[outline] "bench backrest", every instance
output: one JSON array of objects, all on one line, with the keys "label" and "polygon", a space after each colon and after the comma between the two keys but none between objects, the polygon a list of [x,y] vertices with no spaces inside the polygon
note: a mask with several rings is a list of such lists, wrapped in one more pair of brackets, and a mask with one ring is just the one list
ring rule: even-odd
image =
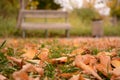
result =
[{"label": "bench backrest", "polygon": [[67,22],[68,22],[68,12],[57,10],[25,10],[25,6],[26,4],[25,3],[27,2],[24,2],[28,0],[23,1],[25,0],[20,0],[21,8],[19,13],[17,27],[20,27],[22,22],[24,22],[26,18],[44,18],[46,20],[49,18],[64,18],[64,21]]},{"label": "bench backrest", "polygon": [[61,11],[53,10],[23,10],[22,13],[24,17],[29,18],[36,18],[34,17],[39,18],[67,18],[68,14],[69,13]]},{"label": "bench backrest", "polygon": [[[44,22],[47,22],[48,19],[53,18],[51,19],[57,18],[55,19],[59,18],[57,19],[62,18],[64,19],[64,23],[67,23],[68,21],[68,12],[55,10],[21,10],[22,17],[20,23],[24,22],[25,22],[25,19],[28,18],[40,18],[45,19]],[[54,23],[56,23],[55,21]],[[20,25],[21,25],[22,24],[20,24]]]}]

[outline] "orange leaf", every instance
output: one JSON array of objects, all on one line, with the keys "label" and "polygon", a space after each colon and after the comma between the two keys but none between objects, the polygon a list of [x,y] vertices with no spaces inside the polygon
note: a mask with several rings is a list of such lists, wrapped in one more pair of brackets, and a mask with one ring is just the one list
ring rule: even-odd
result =
[{"label": "orange leaf", "polygon": [[107,77],[108,75],[108,73],[107,68],[103,67],[105,66],[101,64],[97,64],[96,67],[97,70],[101,72],[101,73]]},{"label": "orange leaf", "polygon": [[81,59],[81,55],[77,55],[79,56],[76,56],[75,61],[76,66],[77,66],[82,69],[86,71],[90,74],[91,74],[99,80],[102,80],[102,78],[90,67],[83,63],[80,59]]},{"label": "orange leaf", "polygon": [[117,68],[118,67],[120,67],[120,61],[116,60],[112,60],[111,63],[113,66]]},{"label": "orange leaf", "polygon": [[39,58],[43,61],[47,61],[49,58],[48,59],[49,51],[47,48],[44,48],[40,51],[42,52],[38,55],[38,59]]},{"label": "orange leaf", "polygon": [[69,73],[63,73],[58,75],[61,77],[65,78],[69,78],[73,75]]},{"label": "orange leaf", "polygon": [[71,52],[73,53],[70,53],[74,55],[78,54],[82,54],[85,50],[81,48],[77,49]]},{"label": "orange leaf", "polygon": [[14,80],[29,80],[29,77],[26,72],[22,71],[16,71],[18,72],[14,72],[13,75]]},{"label": "orange leaf", "polygon": [[80,74],[76,75],[72,75],[74,76],[68,80],[87,80]]},{"label": "orange leaf", "polygon": [[62,57],[58,58],[52,59],[52,63],[57,63],[55,62],[63,63],[67,62],[67,57]]},{"label": "orange leaf", "polygon": [[27,58],[28,59],[33,59],[35,56],[37,52],[37,49],[27,48],[29,49],[25,49],[25,54],[22,55],[22,56]]},{"label": "orange leaf", "polygon": [[101,52],[99,53],[98,53],[97,57],[100,61],[100,65],[101,63],[104,67],[105,68],[109,70],[107,71],[111,71],[112,70],[111,63],[110,64],[111,60],[110,56],[106,55],[106,52]]}]

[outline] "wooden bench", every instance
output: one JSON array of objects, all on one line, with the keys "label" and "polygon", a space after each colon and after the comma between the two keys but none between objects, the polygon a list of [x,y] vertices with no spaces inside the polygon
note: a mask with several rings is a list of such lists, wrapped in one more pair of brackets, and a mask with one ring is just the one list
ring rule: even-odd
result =
[{"label": "wooden bench", "polygon": [[[69,31],[71,27],[71,26],[68,22],[68,13],[66,12],[54,10],[21,10],[20,12],[20,16],[21,16],[18,22],[17,27],[18,27],[23,30],[23,35],[21,36],[25,37],[25,30],[29,30],[28,29],[32,30],[36,29],[36,30],[40,29],[41,30],[45,30],[45,35],[47,38],[48,34],[48,30],[52,29],[51,30],[55,29],[55,30],[57,29],[58,30],[62,29],[60,30],[65,30],[65,33],[68,38],[69,36]],[[28,18],[35,18],[35,19],[37,18],[44,19],[44,22],[35,23],[33,22],[26,22],[26,20],[24,20]],[[62,18],[64,19],[64,23],[63,21],[61,22],[50,22],[46,20],[51,19],[60,19],[58,18]]]}]

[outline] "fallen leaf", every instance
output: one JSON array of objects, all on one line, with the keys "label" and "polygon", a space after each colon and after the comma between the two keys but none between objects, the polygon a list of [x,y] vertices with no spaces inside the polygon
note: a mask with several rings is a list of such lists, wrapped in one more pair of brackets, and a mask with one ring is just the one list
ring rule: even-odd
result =
[{"label": "fallen leaf", "polygon": [[114,68],[120,67],[120,61],[116,60],[112,60],[111,62],[112,66],[116,67]]},{"label": "fallen leaf", "polygon": [[36,50],[38,49],[28,48],[24,50],[25,53],[21,56],[24,57],[28,59],[33,59],[38,51]]},{"label": "fallen leaf", "polygon": [[79,75],[73,75],[72,78],[68,79],[71,80],[79,80],[79,76],[81,75],[77,74]]},{"label": "fallen leaf", "polygon": [[102,78],[91,68],[87,65],[82,62],[81,59],[81,55],[77,55],[79,56],[76,56],[75,61],[76,66],[86,71],[90,74],[91,74],[99,80],[102,80]]},{"label": "fallen leaf", "polygon": [[52,63],[57,63],[55,62],[59,63],[63,63],[67,62],[67,59],[69,58],[65,57],[62,57],[58,58],[52,59]]},{"label": "fallen leaf", "polygon": [[64,78],[68,78],[72,77],[72,74],[68,73],[63,73],[59,74],[59,76]]},{"label": "fallen leaf", "polygon": [[106,55],[106,52],[101,52],[99,53],[98,53],[97,57],[100,61],[100,64],[104,66],[104,68],[108,70],[108,72],[112,70],[111,64],[111,60],[110,56]]},{"label": "fallen leaf", "polygon": [[40,78],[44,73],[44,70],[41,68],[33,66],[35,65],[29,64],[25,64],[27,65],[24,65],[20,71],[17,71],[13,73],[13,78],[16,80],[33,80],[37,79],[38,80],[38,78],[35,78],[35,79],[31,77],[28,76],[28,73],[31,72],[35,72],[39,73]]},{"label": "fallen leaf", "polygon": [[0,74],[0,80],[6,80],[8,79],[4,76]]},{"label": "fallen leaf", "polygon": [[36,71],[34,66],[31,64],[27,64],[23,66],[21,70],[25,72],[35,72]]},{"label": "fallen leaf", "polygon": [[41,61],[45,62],[43,61],[48,61],[49,57],[48,58],[49,52],[50,51],[46,48],[42,48],[44,49],[41,49],[41,51],[39,55],[38,54],[38,58],[42,59],[41,60]]},{"label": "fallen leaf", "polygon": [[115,68],[112,72],[112,74],[116,76],[120,76],[120,67]]},{"label": "fallen leaf", "polygon": [[97,70],[101,72],[101,73],[107,77],[108,77],[108,73],[109,73],[105,67],[103,67],[105,66],[101,64],[97,64],[96,67]]},{"label": "fallen leaf", "polygon": [[80,49],[73,50],[71,54],[75,55],[78,54],[82,54],[85,50],[81,48],[78,48]]},{"label": "fallen leaf", "polygon": [[76,75],[74,75],[68,80],[87,80],[80,74]]},{"label": "fallen leaf", "polygon": [[120,76],[115,76],[113,75],[110,80],[120,80]]},{"label": "fallen leaf", "polygon": [[18,59],[14,57],[7,56],[7,59],[12,61],[16,63],[17,64],[22,68],[23,63],[24,65],[23,59]]},{"label": "fallen leaf", "polygon": [[115,68],[112,72],[112,75],[111,80],[120,80],[120,67]]},{"label": "fallen leaf", "polygon": [[13,79],[16,80],[29,80],[29,77],[27,73],[23,71],[19,70],[21,71],[17,71],[13,73]]}]

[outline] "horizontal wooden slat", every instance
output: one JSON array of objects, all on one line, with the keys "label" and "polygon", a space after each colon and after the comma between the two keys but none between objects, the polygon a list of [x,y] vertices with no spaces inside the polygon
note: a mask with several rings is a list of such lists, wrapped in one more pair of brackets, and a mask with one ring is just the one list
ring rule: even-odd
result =
[{"label": "horizontal wooden slat", "polygon": [[71,27],[72,26],[68,23],[22,23],[21,28],[24,29],[70,29]]},{"label": "horizontal wooden slat", "polygon": [[67,17],[68,13],[63,11],[49,10],[22,10],[22,15],[23,13],[24,17],[30,17],[43,18],[54,18],[63,17],[61,18],[66,17]]},{"label": "horizontal wooden slat", "polygon": [[58,15],[37,15],[39,14],[33,15],[29,14],[24,16],[26,18],[66,18],[64,16]]}]

